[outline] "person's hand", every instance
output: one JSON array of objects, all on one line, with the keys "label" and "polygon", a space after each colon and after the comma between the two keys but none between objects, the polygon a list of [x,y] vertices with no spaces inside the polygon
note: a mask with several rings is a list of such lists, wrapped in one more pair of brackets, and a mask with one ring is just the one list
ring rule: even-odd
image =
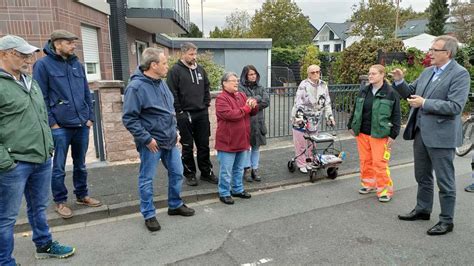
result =
[{"label": "person's hand", "polygon": [[151,142],[150,143],[146,145],[149,150],[153,153],[157,153],[159,149],[158,145],[155,139],[152,138]]},{"label": "person's hand", "polygon": [[336,125],[335,121],[333,117],[331,117],[328,121],[329,126],[334,127]]},{"label": "person's hand", "polygon": [[422,106],[424,102],[424,98],[420,96],[416,95],[411,95],[409,99],[408,97],[407,100],[410,106],[416,108],[422,107]]},{"label": "person's hand", "polygon": [[90,120],[89,119],[86,123],[86,126],[90,128],[91,127],[93,126],[93,122]]},{"label": "person's hand", "polygon": [[179,133],[179,131],[177,131],[177,140],[176,145],[178,145],[180,141],[181,137]]},{"label": "person's hand", "polygon": [[387,149],[389,149],[390,150],[392,146],[392,144],[393,144],[395,140],[390,137],[389,137],[386,146],[387,144]]},{"label": "person's hand", "polygon": [[56,129],[61,127],[57,124],[53,124],[55,125],[51,126],[51,129]]},{"label": "person's hand", "polygon": [[391,73],[395,82],[396,80],[397,82],[403,80],[404,76],[404,71],[399,68],[395,68],[397,69],[394,69]]},{"label": "person's hand", "polygon": [[348,130],[351,135],[354,136],[355,136],[355,131],[354,133],[353,129],[350,129]]},{"label": "person's hand", "polygon": [[254,98],[248,98],[246,102],[247,105],[253,109],[256,106],[257,102]]}]

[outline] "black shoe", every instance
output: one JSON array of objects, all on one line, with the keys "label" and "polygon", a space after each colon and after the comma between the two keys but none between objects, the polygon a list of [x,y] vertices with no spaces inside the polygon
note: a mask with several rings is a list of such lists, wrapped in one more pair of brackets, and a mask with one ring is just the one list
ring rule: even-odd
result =
[{"label": "black shoe", "polygon": [[192,209],[188,207],[184,204],[180,207],[175,209],[168,209],[168,215],[174,215],[189,216],[193,216],[195,213],[194,209]]},{"label": "black shoe", "polygon": [[422,220],[430,220],[430,215],[431,214],[427,213],[416,212],[414,208],[410,213],[402,215],[398,215],[398,218],[401,220],[409,221]]},{"label": "black shoe", "polygon": [[251,168],[249,167],[245,167],[244,170],[243,179],[247,182],[253,182],[252,176],[251,173]]},{"label": "black shoe", "polygon": [[153,217],[145,220],[145,224],[148,230],[152,232],[157,231],[161,229],[161,227],[156,218],[157,217]]},{"label": "black shoe", "polygon": [[198,181],[196,177],[194,176],[196,175],[192,175],[192,176],[185,177],[186,179],[186,184],[189,186],[196,186],[198,185]]},{"label": "black shoe", "polygon": [[234,204],[234,201],[231,196],[226,196],[224,197],[219,197],[220,201],[224,203],[225,204],[230,205]]},{"label": "black shoe", "polygon": [[430,235],[443,235],[453,231],[454,224],[453,223],[449,223],[439,222],[438,223],[427,231],[427,234]]},{"label": "black shoe", "polygon": [[258,173],[258,169],[252,169],[251,172],[252,179],[257,182],[261,182],[261,178]]},{"label": "black shoe", "polygon": [[205,175],[201,174],[200,180],[202,181],[206,181],[213,184],[218,184],[218,179],[215,175],[212,170],[211,170],[209,174],[210,175]]},{"label": "black shoe", "polygon": [[244,198],[242,199],[247,199],[251,198],[251,194],[245,191],[242,192],[237,194],[231,193],[231,196],[235,197]]}]

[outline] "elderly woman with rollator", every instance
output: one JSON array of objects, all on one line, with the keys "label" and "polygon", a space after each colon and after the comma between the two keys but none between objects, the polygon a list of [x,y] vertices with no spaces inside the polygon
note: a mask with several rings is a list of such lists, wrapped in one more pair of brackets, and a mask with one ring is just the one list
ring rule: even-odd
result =
[{"label": "elderly woman with rollator", "polygon": [[266,138],[267,130],[265,125],[264,114],[263,110],[269,106],[269,96],[264,87],[260,85],[260,75],[254,65],[248,65],[243,68],[240,78],[239,91],[245,93],[247,97],[250,97],[256,100],[259,110],[258,114],[250,118],[250,140],[251,148],[247,154],[247,158],[244,170],[244,179],[248,182],[256,181],[260,183],[261,179],[258,171],[260,154],[259,146],[266,145]]},{"label": "elderly woman with rollator", "polygon": [[362,89],[357,96],[354,109],[348,123],[348,128],[351,134],[356,137],[360,161],[360,177],[362,186],[359,190],[360,194],[376,193],[379,201],[384,202],[390,201],[393,195],[393,183],[391,177],[388,163],[390,156],[390,151],[394,141],[398,135],[400,130],[400,96],[388,83],[385,79],[385,68],[381,65],[372,65],[369,69],[368,79],[370,84]]},{"label": "elderly woman with rollator", "polygon": [[217,151],[217,158],[220,165],[220,169],[218,185],[219,199],[225,204],[234,204],[233,196],[245,199],[251,198],[250,194],[244,190],[242,179],[248,151],[250,147],[250,116],[255,116],[258,112],[257,100],[253,98],[247,98],[245,94],[238,91],[239,80],[237,74],[230,72],[226,72],[221,79],[222,92],[217,96],[215,104],[216,106],[217,126],[215,144],[215,148]]}]

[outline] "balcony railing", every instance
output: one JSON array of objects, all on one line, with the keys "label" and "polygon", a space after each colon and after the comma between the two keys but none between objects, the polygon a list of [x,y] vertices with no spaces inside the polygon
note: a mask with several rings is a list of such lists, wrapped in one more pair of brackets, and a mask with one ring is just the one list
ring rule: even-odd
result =
[{"label": "balcony railing", "polygon": [[190,19],[189,12],[189,4],[187,0],[127,0],[127,8],[131,9],[135,8],[144,9],[154,9],[169,10],[175,13],[176,15],[177,22],[183,25],[187,28],[189,28]]}]

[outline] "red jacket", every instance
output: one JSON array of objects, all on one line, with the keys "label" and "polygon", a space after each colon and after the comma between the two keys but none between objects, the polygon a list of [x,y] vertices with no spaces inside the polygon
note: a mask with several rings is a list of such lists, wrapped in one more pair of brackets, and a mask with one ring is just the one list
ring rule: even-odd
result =
[{"label": "red jacket", "polygon": [[223,90],[217,97],[215,103],[216,107],[217,125],[215,144],[215,149],[219,151],[230,152],[241,152],[249,149],[250,145],[250,116],[256,115],[258,112],[258,105],[253,109],[246,105],[247,98],[245,94],[241,92],[237,92],[233,94]]}]

